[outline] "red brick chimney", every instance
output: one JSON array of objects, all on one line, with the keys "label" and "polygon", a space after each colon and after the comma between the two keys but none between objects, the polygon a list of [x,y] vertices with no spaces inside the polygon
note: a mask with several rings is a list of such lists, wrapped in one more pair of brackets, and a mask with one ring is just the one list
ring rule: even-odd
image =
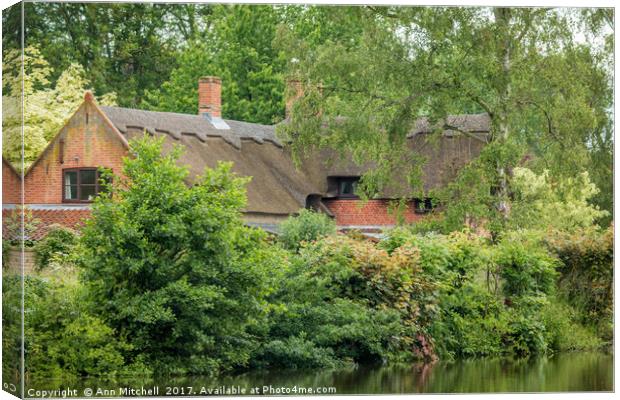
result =
[{"label": "red brick chimney", "polygon": [[221,81],[220,77],[210,76],[199,78],[198,98],[199,104],[199,115],[206,113],[213,117],[221,117]]}]

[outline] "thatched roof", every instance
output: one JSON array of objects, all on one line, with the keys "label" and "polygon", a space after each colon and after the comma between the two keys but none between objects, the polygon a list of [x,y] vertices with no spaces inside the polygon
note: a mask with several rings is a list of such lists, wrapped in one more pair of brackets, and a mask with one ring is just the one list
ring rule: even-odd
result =
[{"label": "thatched roof", "polygon": [[260,143],[267,141],[279,147],[283,147],[276,138],[273,126],[229,120],[223,120],[229,125],[231,129],[217,129],[209,119],[203,116],[168,112],[161,112],[106,106],[100,106],[101,110],[105,113],[119,130],[124,133],[130,128],[146,129],[150,134],[166,133],[176,140],[180,140],[184,135],[197,137],[201,142],[205,142],[208,137],[217,137],[222,139],[237,148],[241,148],[241,140],[250,139]]},{"label": "thatched roof", "polygon": [[[453,180],[460,169],[479,154],[487,140],[490,127],[490,118],[485,114],[449,116],[445,121],[439,121],[432,125],[424,118],[418,120],[414,128],[408,136],[407,144],[411,152],[425,158],[426,162],[422,169],[423,190],[427,191],[441,187]],[[352,161],[351,157],[342,156],[339,152],[332,150],[321,150],[318,155],[309,156],[304,162],[304,170],[307,176],[325,197],[336,196],[334,188],[329,186],[326,177],[336,177],[359,176],[373,167],[372,162],[361,166]],[[409,195],[406,182],[398,187],[390,187],[382,193],[381,198],[396,198]],[[442,135],[436,136],[430,134],[439,129]],[[409,162],[403,159],[403,163]]]},{"label": "thatched roof", "polygon": [[128,138],[141,134],[145,130],[154,135],[165,135],[164,149],[169,150],[175,144],[183,144],[186,150],[179,161],[190,168],[190,181],[203,173],[206,167],[215,167],[220,160],[234,162],[234,172],[244,176],[253,176],[247,188],[248,196],[247,212],[274,214],[292,214],[304,207],[307,196],[313,193],[317,193],[302,172],[296,169],[289,154],[275,138],[275,127],[229,120],[224,120],[231,129],[216,129],[206,117],[173,113],[145,111],[115,107],[100,107],[117,128]]},{"label": "thatched roof", "polygon": [[[248,186],[248,199],[247,212],[271,214],[291,214],[306,206],[308,196],[314,194],[328,197],[332,194],[328,185],[328,177],[345,176],[358,176],[372,166],[359,166],[348,160],[339,159],[333,151],[323,151],[314,157],[304,160],[301,169],[296,169],[289,151],[276,137],[274,126],[227,120],[222,120],[229,129],[218,129],[211,120],[203,116],[138,110],[116,107],[100,107],[110,120],[127,139],[140,134],[145,130],[154,135],[166,135],[165,148],[170,149],[174,143],[184,144],[186,150],[180,161],[189,166],[192,179],[203,173],[205,167],[214,167],[218,160],[234,162],[234,171],[241,175],[254,177]],[[440,122],[440,128],[444,128],[444,133],[438,141],[432,142],[427,134],[434,130],[428,120],[421,119],[409,136],[408,144],[412,151],[423,154],[429,161],[424,168],[425,189],[431,189],[444,184],[455,176],[457,170],[478,154],[484,143],[484,138],[489,129],[489,117],[483,114],[448,117],[446,122]],[[399,190],[395,189],[386,193],[385,197],[399,196]],[[455,135],[458,131],[470,133],[467,135]],[[457,130],[446,129],[449,125]]]},{"label": "thatched roof", "polygon": [[489,132],[490,124],[491,122],[488,114],[483,113],[481,114],[453,115],[448,117],[444,120],[437,121],[435,124],[431,124],[428,118],[421,118],[417,120],[414,128],[410,134],[410,137],[420,133],[430,133],[437,128],[444,129],[444,134],[447,135],[453,134],[460,131],[471,133],[485,133]]}]

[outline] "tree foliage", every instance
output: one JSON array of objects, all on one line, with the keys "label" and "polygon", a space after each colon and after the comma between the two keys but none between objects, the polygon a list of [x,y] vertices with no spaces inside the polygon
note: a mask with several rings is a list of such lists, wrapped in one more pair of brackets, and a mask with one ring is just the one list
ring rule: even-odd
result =
[{"label": "tree foliage", "polygon": [[133,157],[124,160],[123,174],[105,195],[100,195],[94,205],[92,217],[83,231],[79,264],[82,268],[82,277],[91,295],[92,307],[121,337],[125,337],[134,348],[131,358],[142,356],[159,372],[212,374],[246,364],[254,342],[247,329],[260,318],[266,286],[266,267],[271,262],[261,231],[244,227],[240,218],[240,210],[245,203],[245,179],[234,177],[230,172],[231,164],[221,164],[217,169],[207,169],[194,186],[186,186],[187,168],[176,165],[181,149],[177,147],[170,154],[162,155],[162,139],[152,140],[147,136],[130,144]]},{"label": "tree foliage", "polygon": [[[119,105],[137,107],[145,91],[159,86],[175,65],[176,47],[183,45],[186,36],[205,28],[203,17],[209,13],[209,6],[202,5],[61,3],[30,2],[25,4],[25,45],[39,48],[43,57],[49,62],[53,72],[50,78],[53,84],[71,64],[77,63],[86,71],[96,93],[119,93]],[[20,29],[20,12],[3,12],[4,30],[3,49],[20,49],[21,36],[12,32]]]},{"label": "tree foliage", "polygon": [[544,170],[539,176],[528,168],[516,167],[513,172],[512,184],[514,192],[514,197],[511,224],[516,228],[531,228],[546,229],[551,227],[564,232],[571,232],[576,230],[590,227],[609,214],[590,203],[592,199],[599,191],[591,181],[587,172],[583,172],[575,177],[567,177],[557,181],[553,181],[548,170]]},{"label": "tree foliage", "polygon": [[413,192],[421,187],[419,168],[421,160],[407,153],[403,144],[417,119],[424,116],[439,124],[437,132],[447,128],[444,118],[450,114],[486,112],[492,121],[484,152],[446,196],[451,204],[469,205],[459,214],[462,222],[466,217],[490,221],[493,231],[505,229],[511,206],[510,172],[529,156],[535,168],[552,167],[552,174],[569,176],[587,169],[597,168],[596,178],[607,187],[611,178],[609,169],[599,164],[610,155],[610,107],[612,103],[609,61],[610,54],[593,39],[585,42],[575,39],[580,31],[595,32],[594,28],[583,22],[581,13],[574,9],[560,10],[517,8],[440,8],[368,7],[351,15],[363,29],[357,41],[326,41],[307,51],[308,45],[304,37],[289,31],[282,41],[289,63],[288,68],[302,80],[304,95],[295,105],[290,123],[281,127],[281,134],[290,141],[297,154],[308,154],[318,148],[328,147],[351,153],[358,163],[373,161],[377,167],[363,177],[361,188],[370,195],[380,192],[390,183],[409,186]]},{"label": "tree foliage", "polygon": [[199,39],[188,43],[188,47],[179,55],[177,68],[171,71],[170,77],[161,87],[147,94],[146,102],[150,108],[165,111],[184,112],[192,115],[197,112],[197,94],[198,80],[201,76],[214,75],[222,78],[222,115],[226,118],[245,121],[271,124],[283,118],[284,104],[283,61],[272,45],[280,18],[280,9],[269,6],[255,6],[251,8],[241,5],[220,5],[214,7],[212,16],[213,22],[210,30]]}]

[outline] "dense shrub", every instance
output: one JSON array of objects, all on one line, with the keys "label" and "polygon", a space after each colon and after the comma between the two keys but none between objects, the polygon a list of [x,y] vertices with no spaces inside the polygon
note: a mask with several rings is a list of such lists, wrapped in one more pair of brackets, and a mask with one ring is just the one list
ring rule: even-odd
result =
[{"label": "dense shrub", "polygon": [[9,258],[10,254],[11,246],[10,242],[7,240],[2,240],[2,268],[4,269],[8,267],[9,263]]},{"label": "dense shrub", "polygon": [[[426,349],[419,348],[424,339],[418,336],[424,334],[423,325],[433,310],[427,299],[435,288],[420,273],[417,250],[404,246],[390,254],[367,241],[361,241],[343,235],[326,237],[305,245],[293,260],[291,268],[283,279],[281,288],[272,298],[272,302],[282,305],[271,313],[269,331],[266,335],[266,344],[257,354],[257,361],[264,365],[282,365],[282,354],[292,353],[298,359],[303,355],[308,356],[307,363],[296,361],[296,365],[317,365],[329,366],[349,362],[381,362],[389,360],[410,360],[417,356],[424,357]],[[321,357],[317,359],[307,351],[313,346],[320,350]]]},{"label": "dense shrub", "polygon": [[[24,342],[26,358],[26,370],[29,374],[48,377],[113,375],[129,371],[122,353],[130,347],[117,337],[115,332],[99,318],[89,313],[85,306],[83,288],[72,278],[56,276],[52,280],[29,276],[24,276],[24,308],[27,316],[24,320]],[[3,367],[9,370],[18,371],[21,345],[21,319],[19,315],[21,307],[21,277],[4,276],[3,284]]]},{"label": "dense shrub", "polygon": [[526,296],[542,296],[550,294],[554,291],[556,279],[558,275],[556,268],[559,264],[557,259],[551,255],[538,238],[525,232],[512,232],[506,235],[494,249],[494,262],[498,265],[503,282],[503,294],[510,299]]},{"label": "dense shrub", "polygon": [[448,359],[500,355],[505,352],[504,341],[507,331],[508,316],[501,300],[477,283],[467,282],[458,289],[444,294],[440,298],[440,315],[433,323],[431,331],[440,359]]},{"label": "dense shrub", "polygon": [[[20,372],[21,346],[22,346],[21,339],[22,335],[21,328],[22,313],[21,300],[21,281],[22,277],[16,274],[5,274],[2,278],[2,370],[4,381],[9,381],[19,376]],[[24,279],[24,283],[28,288],[28,282],[31,278],[25,275]]]},{"label": "dense shrub", "polygon": [[71,252],[76,244],[77,238],[76,232],[60,225],[51,225],[47,234],[43,239],[37,242],[34,246],[34,258],[35,266],[39,271],[49,266],[67,264]]},{"label": "dense shrub", "polygon": [[556,255],[561,261],[559,287],[561,294],[569,304],[579,310],[581,322],[595,327],[601,336],[610,341],[613,336],[613,226],[601,231],[594,228],[579,230],[574,233],[555,231],[546,235],[545,242],[552,253]]},{"label": "dense shrub", "polygon": [[333,368],[340,365],[331,348],[319,347],[313,342],[305,338],[306,335],[302,332],[301,337],[295,336],[287,337],[281,340],[277,339],[268,342],[260,348],[255,356],[255,364],[259,367],[264,367],[294,369],[323,368]]},{"label": "dense shrub", "polygon": [[321,237],[336,233],[336,226],[334,221],[329,218],[326,214],[316,212],[306,209],[301,209],[298,216],[290,217],[280,225],[281,232],[279,239],[284,247],[291,250],[298,250],[303,242],[310,242],[316,240]]},{"label": "dense shrub", "polygon": [[542,322],[545,326],[545,339],[548,349],[552,351],[587,351],[600,349],[604,344],[604,340],[596,335],[595,331],[589,326],[582,323],[578,310],[566,303],[563,299],[555,298],[546,305],[541,311],[539,315]]},{"label": "dense shrub", "polygon": [[574,309],[566,305],[554,295],[560,262],[545,246],[542,233],[525,231],[507,232],[499,243],[494,245],[468,233],[454,232],[448,235],[429,234],[417,235],[406,229],[395,229],[380,246],[392,252],[407,244],[418,250],[419,265],[426,278],[435,283],[438,290],[436,294],[438,313],[432,320],[429,330],[439,357],[445,359],[509,354],[522,356],[553,351],[591,349],[600,347],[600,341],[588,328],[583,326]]},{"label": "dense shrub", "polygon": [[254,336],[248,332],[255,325],[259,325],[265,304],[262,297],[269,291],[267,269],[274,268],[273,254],[266,244],[264,232],[243,226],[240,211],[245,203],[245,179],[236,178],[231,172],[229,164],[221,164],[215,169],[209,169],[191,186],[186,185],[187,169],[176,164],[181,151],[178,147],[162,156],[162,140],[145,138],[131,142],[132,157],[124,160],[123,173],[128,181],[117,179],[106,195],[99,196],[80,240],[81,253],[78,259],[84,281],[87,286],[93,311],[132,345],[132,351],[127,353],[130,360],[141,355],[157,373],[179,373],[212,374],[246,365],[251,351],[256,345]]}]

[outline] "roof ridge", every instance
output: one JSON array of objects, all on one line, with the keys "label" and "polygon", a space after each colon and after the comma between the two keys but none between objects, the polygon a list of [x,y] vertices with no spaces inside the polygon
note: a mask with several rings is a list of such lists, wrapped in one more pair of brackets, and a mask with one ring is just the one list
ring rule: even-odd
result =
[{"label": "roof ridge", "polygon": [[[175,112],[170,111],[148,110],[137,108],[124,107],[116,106],[99,106],[104,109],[112,108],[130,111],[135,111],[148,113],[169,114],[181,117],[191,117],[203,119],[202,115],[195,114],[191,114]],[[254,122],[244,121],[222,118],[225,121],[229,122],[231,121],[237,123],[252,125],[256,125],[264,127],[271,128],[276,126],[276,124],[271,125]]]}]

